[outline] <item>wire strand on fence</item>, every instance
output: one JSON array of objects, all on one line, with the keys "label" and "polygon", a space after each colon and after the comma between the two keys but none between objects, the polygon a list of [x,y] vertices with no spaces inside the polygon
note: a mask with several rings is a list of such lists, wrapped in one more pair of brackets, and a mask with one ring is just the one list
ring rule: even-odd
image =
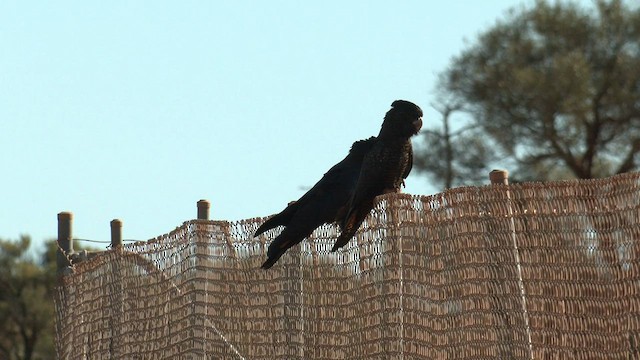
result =
[{"label": "wire strand on fence", "polygon": [[[111,243],[111,241],[105,240],[96,240],[80,238],[74,238],[71,240],[76,241],[84,242],[99,243],[107,243],[107,244]],[[142,240],[130,239],[124,239],[121,241],[126,242],[138,242]]]}]

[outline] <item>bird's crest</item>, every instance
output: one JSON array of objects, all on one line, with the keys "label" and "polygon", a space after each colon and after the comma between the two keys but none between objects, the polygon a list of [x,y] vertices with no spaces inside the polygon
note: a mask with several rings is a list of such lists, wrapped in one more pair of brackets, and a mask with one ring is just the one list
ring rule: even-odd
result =
[{"label": "bird's crest", "polygon": [[411,111],[416,113],[420,116],[423,116],[423,112],[419,106],[411,102],[404,100],[395,100],[391,105],[392,108],[397,110],[406,111]]}]

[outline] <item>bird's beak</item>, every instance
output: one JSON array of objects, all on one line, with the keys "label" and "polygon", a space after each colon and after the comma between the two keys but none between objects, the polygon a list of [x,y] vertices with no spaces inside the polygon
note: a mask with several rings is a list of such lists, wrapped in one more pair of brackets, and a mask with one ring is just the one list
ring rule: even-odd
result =
[{"label": "bird's beak", "polygon": [[421,128],[423,123],[422,124],[422,119],[421,117],[417,119],[412,123],[415,129],[415,133],[417,134]]}]

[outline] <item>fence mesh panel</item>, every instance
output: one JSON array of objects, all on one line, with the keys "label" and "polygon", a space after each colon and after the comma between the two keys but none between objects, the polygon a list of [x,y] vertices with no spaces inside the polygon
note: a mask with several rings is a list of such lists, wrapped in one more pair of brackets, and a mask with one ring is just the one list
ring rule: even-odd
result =
[{"label": "fence mesh panel", "polygon": [[489,359],[626,359],[639,357],[640,313],[640,174],[624,174],[609,179],[458,188],[431,196],[383,195],[353,240],[341,251],[329,253],[338,232],[335,225],[321,226],[311,237],[289,251],[268,272],[260,269],[269,242],[281,229],[274,229],[254,239],[251,235],[264,219],[251,219],[237,222],[193,220],[158,238],[107,251],[90,260],[76,264],[72,274],[61,276],[56,297],[58,357],[63,359],[110,358],[145,359],[392,359]]}]

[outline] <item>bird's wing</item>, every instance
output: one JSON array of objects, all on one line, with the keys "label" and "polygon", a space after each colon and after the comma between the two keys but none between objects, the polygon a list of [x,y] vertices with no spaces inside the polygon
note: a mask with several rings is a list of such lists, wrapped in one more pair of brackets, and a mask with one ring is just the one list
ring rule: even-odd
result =
[{"label": "bird's wing", "polygon": [[291,216],[286,226],[270,245],[267,254],[268,259],[262,264],[262,269],[268,269],[290,248],[299,243],[321,225],[328,222],[333,222],[343,206],[348,202],[351,191],[351,183],[356,181],[350,179],[354,170],[347,166],[340,166],[333,168],[310,190],[297,202],[296,210]]},{"label": "bird's wing", "polygon": [[384,150],[380,148],[374,148],[365,158],[362,165],[354,192],[349,206],[350,212],[366,200],[371,199],[378,195],[383,190],[384,184],[384,169],[379,165],[383,163]]},{"label": "bird's wing", "polygon": [[411,143],[409,143],[408,160],[407,165],[403,174],[403,179],[406,179],[410,173],[412,169],[413,163],[413,153]]},{"label": "bird's wing", "polygon": [[[281,225],[286,226],[292,223],[293,218],[299,210],[310,205],[326,210],[319,214],[323,219],[330,217],[331,203],[332,203],[344,197],[339,194],[345,191],[344,187],[350,183],[355,183],[350,173],[354,172],[350,163],[345,159],[335,165],[309,190],[298,200],[288,205],[284,210],[265,221],[256,231],[254,236],[257,236],[269,230]],[[331,218],[328,222],[334,220]]]},{"label": "bird's wing", "polygon": [[332,252],[343,246],[351,239],[372,208],[375,197],[384,190],[384,170],[380,165],[384,156],[383,149],[379,148],[373,148],[367,155],[364,160],[355,189],[351,198],[346,215],[341,223],[341,233],[336,242],[332,250]]}]

